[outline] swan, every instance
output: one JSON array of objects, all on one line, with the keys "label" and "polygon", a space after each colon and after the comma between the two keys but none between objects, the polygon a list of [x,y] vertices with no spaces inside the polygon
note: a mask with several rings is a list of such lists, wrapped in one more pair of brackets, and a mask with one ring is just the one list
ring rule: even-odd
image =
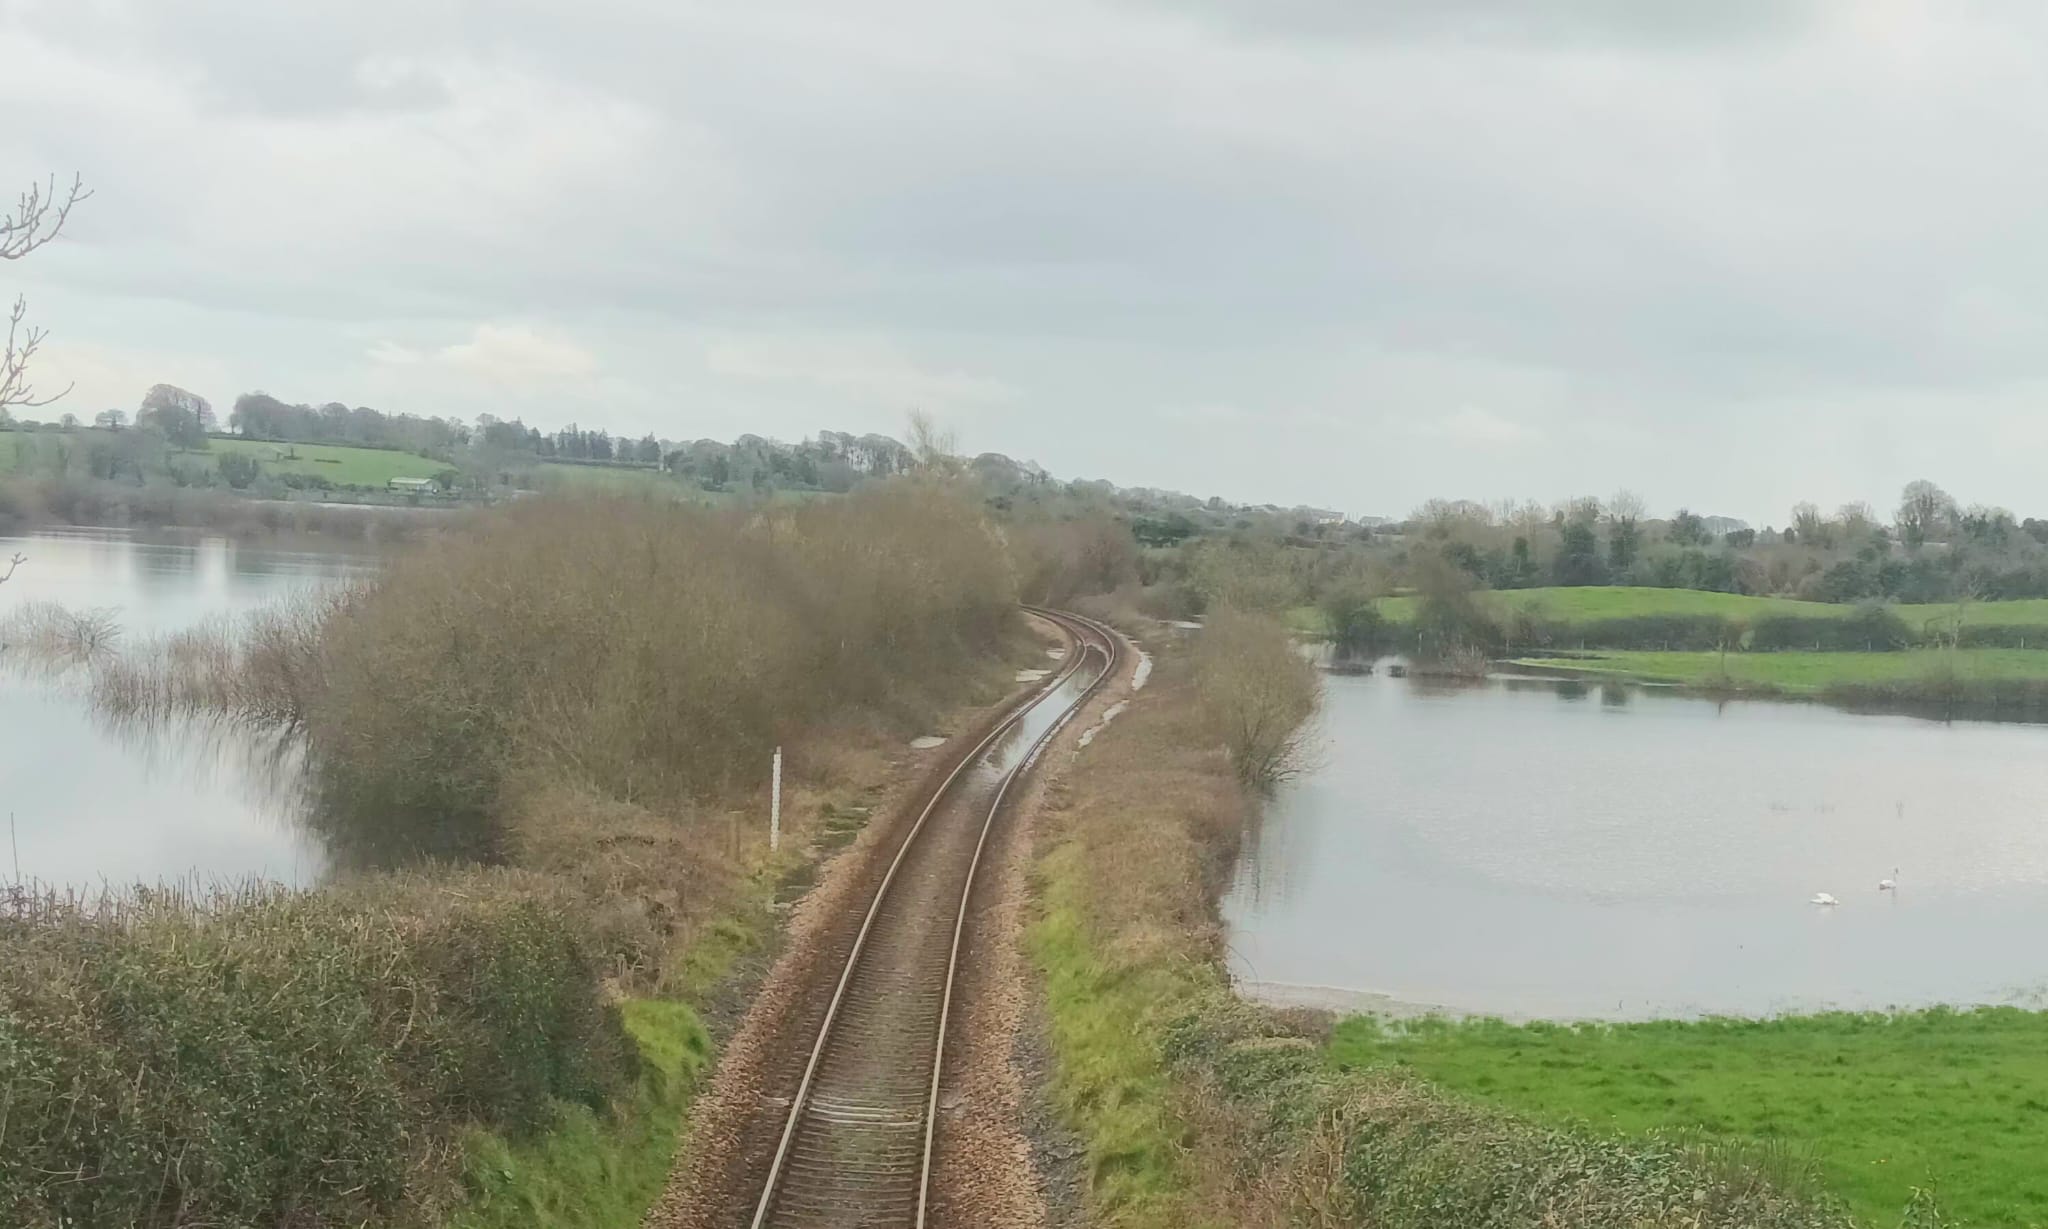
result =
[{"label": "swan", "polygon": [[1877,885],[1878,891],[1891,891],[1897,889],[1897,876],[1899,872],[1896,867],[1893,873],[1893,877],[1880,880]]},{"label": "swan", "polygon": [[1810,903],[1815,905],[1831,907],[1839,904],[1838,899],[1826,892],[1818,892],[1811,898]]}]

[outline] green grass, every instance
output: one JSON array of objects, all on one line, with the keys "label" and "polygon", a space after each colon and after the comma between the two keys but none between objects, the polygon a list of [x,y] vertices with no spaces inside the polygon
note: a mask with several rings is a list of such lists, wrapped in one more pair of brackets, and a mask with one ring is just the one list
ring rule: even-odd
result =
[{"label": "green grass", "polygon": [[1891,1016],[1836,1014],[1754,1021],[1717,1020],[1572,1027],[1430,1020],[1400,1026],[1362,1017],[1338,1025],[1328,1055],[1340,1067],[1400,1064],[1446,1087],[1548,1120],[1627,1134],[1654,1129],[1699,1129],[1716,1139],[1777,1141],[1813,1150],[1827,1184],[1870,1226],[1895,1226],[1915,1187],[1936,1186],[1944,1213],[1967,1225],[2036,1226],[2048,1220],[2048,1014],[2004,1008],[1965,1012],[1939,1010]]},{"label": "green grass", "polygon": [[1059,1058],[1051,1091],[1067,1123],[1089,1142],[1091,1205],[1111,1223],[1122,1226],[1183,1225],[1190,1182],[1184,1125],[1174,1107],[1174,1090],[1159,1044],[1160,1022],[1187,1008],[1202,992],[1207,966],[1150,962],[1136,966],[1112,964],[1098,951],[1089,923],[1082,847],[1073,844],[1053,850],[1042,862],[1044,911],[1026,938],[1032,957],[1043,974],[1052,1046]]},{"label": "green grass", "polygon": [[679,482],[663,470],[655,468],[567,464],[538,462],[531,471],[542,488],[559,488],[570,491],[603,490],[620,493],[634,493],[651,491],[681,495],[695,489],[695,485]]},{"label": "green grass", "polygon": [[721,491],[707,491],[698,482],[680,480],[659,469],[618,466],[603,466],[540,462],[529,472],[539,489],[574,492],[599,489],[622,494],[649,493],[698,504],[721,505],[751,499],[763,498],[778,503],[790,503],[831,496],[825,492],[802,489],[775,489],[759,493],[750,487]]},{"label": "green grass", "polygon": [[1957,680],[2048,680],[2048,651],[2028,649],[1963,649],[1954,652],[1934,649],[1899,652],[1818,652],[1798,651],[1720,654],[1716,652],[1607,651],[1581,658],[1527,657],[1516,660],[1520,664],[1592,674],[1708,687],[1725,685],[1721,672],[1725,659],[1726,682],[1739,688],[1772,689],[1798,694],[1818,694],[1833,686],[1910,682],[1939,676],[1953,659]]},{"label": "green grass", "polygon": [[448,1222],[450,1229],[533,1229],[539,1225],[564,1229],[636,1229],[668,1180],[680,1131],[712,1051],[711,1040],[695,1013],[684,1003],[641,999],[622,1004],[625,1026],[641,1052],[643,1073],[631,1102],[601,1116],[582,1106],[560,1105],[556,1125],[533,1142],[513,1143],[498,1135],[477,1132],[464,1142],[464,1172],[469,1198]]},{"label": "green grass", "polygon": [[[237,453],[256,458],[265,473],[318,475],[337,485],[383,487],[394,477],[429,478],[451,467],[444,463],[403,451],[320,444],[283,444],[214,436],[205,450],[171,452],[169,464],[186,468],[214,467],[218,455]],[[64,438],[80,449],[96,438],[110,438],[113,433],[95,428],[82,428],[70,433],[0,431],[0,472],[13,470],[22,441],[35,440],[47,447]],[[282,459],[289,450],[295,459]]]},{"label": "green grass", "polygon": [[[1569,623],[1658,615],[1713,615],[1752,622],[1765,615],[1841,617],[1853,612],[1855,606],[1695,590],[1610,586],[1589,586],[1486,591],[1479,597],[1496,614],[1522,609],[1543,618]],[[1964,608],[1966,624],[1976,626],[2041,627],[2048,632],[2048,599],[1970,603]],[[1954,603],[1899,604],[1891,608],[1917,632],[1930,621],[1950,621],[1958,610]],[[1412,596],[1382,597],[1379,607],[1392,622],[1412,621],[1418,599]],[[1324,629],[1321,613],[1310,605],[1290,610],[1287,621],[1295,630],[1317,635]]]},{"label": "green grass", "polygon": [[[213,465],[216,456],[238,452],[256,458],[265,473],[318,475],[337,485],[385,487],[392,478],[429,478],[451,467],[442,462],[400,451],[317,444],[278,444],[250,440],[213,438],[204,452],[177,453],[177,463]],[[284,459],[288,452],[294,459]]]}]

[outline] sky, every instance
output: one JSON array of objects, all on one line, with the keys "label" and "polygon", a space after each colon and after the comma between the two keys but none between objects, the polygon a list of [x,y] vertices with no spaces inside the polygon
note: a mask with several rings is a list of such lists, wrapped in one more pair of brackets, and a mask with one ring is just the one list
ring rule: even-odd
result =
[{"label": "sky", "polygon": [[2048,433],[2048,5],[1998,0],[1036,0],[1032,3],[617,0],[0,0],[0,184],[79,171],[94,190],[59,242],[0,272],[50,334],[37,376],[83,418],[170,381],[227,406],[243,391],[468,418],[484,413],[679,439],[902,430],[913,408],[932,414],[969,452],[1001,451],[1070,477],[1399,516],[1429,497],[1559,499],[1633,488],[1659,516],[1679,507],[1781,524],[1794,501],[1894,503],[1903,483],[1931,477],[1962,499],[2048,515],[2040,480]]}]

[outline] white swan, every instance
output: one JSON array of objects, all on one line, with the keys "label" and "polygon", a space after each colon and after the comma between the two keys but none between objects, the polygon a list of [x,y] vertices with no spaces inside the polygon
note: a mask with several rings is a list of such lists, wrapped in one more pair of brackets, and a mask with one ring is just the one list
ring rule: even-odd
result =
[{"label": "white swan", "polygon": [[1899,872],[1896,867],[1891,878],[1881,879],[1876,886],[1879,891],[1891,891],[1897,888],[1897,876]]},{"label": "white swan", "polygon": [[1821,892],[1815,894],[1810,900],[1811,904],[1830,907],[1838,905],[1838,899],[1826,892]]}]

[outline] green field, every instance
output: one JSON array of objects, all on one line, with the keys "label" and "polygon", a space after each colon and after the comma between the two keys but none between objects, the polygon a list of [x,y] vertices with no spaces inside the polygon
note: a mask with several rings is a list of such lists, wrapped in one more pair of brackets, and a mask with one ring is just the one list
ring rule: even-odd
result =
[{"label": "green field", "polygon": [[1964,1012],[1940,1010],[1888,1016],[1835,1014],[1753,1021],[1662,1022],[1608,1026],[1508,1025],[1494,1021],[1385,1023],[1369,1018],[1346,1020],[1335,1031],[1329,1054],[1339,1066],[1402,1064],[1452,1089],[1554,1121],[1628,1133],[1658,1128],[1699,1129],[1719,1138],[1777,1141],[1813,1153],[1829,1189],[1847,1201],[1863,1224],[1891,1229],[1916,1187],[1934,1187],[1948,1225],[2048,1226],[2048,1014],[2003,1008]]},{"label": "green field", "polygon": [[267,474],[297,473],[322,477],[337,485],[383,487],[393,478],[430,478],[450,468],[446,463],[401,451],[318,444],[281,444],[237,439],[213,438],[204,452],[182,452],[175,455],[179,464],[214,464],[213,457],[236,452],[254,457]]},{"label": "green field", "polygon": [[[205,450],[170,452],[169,464],[186,469],[212,467],[218,455],[237,453],[254,457],[265,473],[317,475],[338,486],[384,487],[395,477],[429,478],[451,467],[444,463],[401,451],[321,444],[282,444],[214,436]],[[96,439],[110,438],[114,433],[94,428],[81,428],[73,433],[0,431],[0,472],[13,471],[22,442],[32,440],[44,448],[65,442],[82,448]]]},{"label": "green field", "polygon": [[538,488],[546,490],[580,491],[597,489],[626,493],[651,492],[682,495],[698,491],[694,484],[680,483],[663,470],[652,468],[564,464],[539,462],[529,472]]},{"label": "green field", "polygon": [[[1855,606],[1695,590],[1609,586],[1587,586],[1485,591],[1477,596],[1497,615],[1517,610],[1566,624],[1646,616],[1709,615],[1752,622],[1765,615],[1829,618],[1852,614]],[[2048,599],[1970,603],[1963,608],[1965,623],[1974,626],[2048,627]],[[1953,603],[1895,605],[1890,608],[1915,631],[1934,620],[1949,621],[1958,611]],[[1418,599],[1410,595],[1381,598],[1379,606],[1390,620],[1403,623],[1413,618]],[[1323,630],[1322,616],[1314,607],[1296,607],[1287,616],[1295,629],[1314,634]]]},{"label": "green field", "polygon": [[1798,651],[1722,654],[1714,652],[1609,651],[1581,657],[1528,657],[1516,659],[1516,664],[1693,686],[1737,686],[1813,695],[1837,685],[1907,682],[1942,677],[1952,662],[1957,680],[2048,679],[2048,650],[2014,649],[1928,650],[1897,652],[1816,652]]}]

